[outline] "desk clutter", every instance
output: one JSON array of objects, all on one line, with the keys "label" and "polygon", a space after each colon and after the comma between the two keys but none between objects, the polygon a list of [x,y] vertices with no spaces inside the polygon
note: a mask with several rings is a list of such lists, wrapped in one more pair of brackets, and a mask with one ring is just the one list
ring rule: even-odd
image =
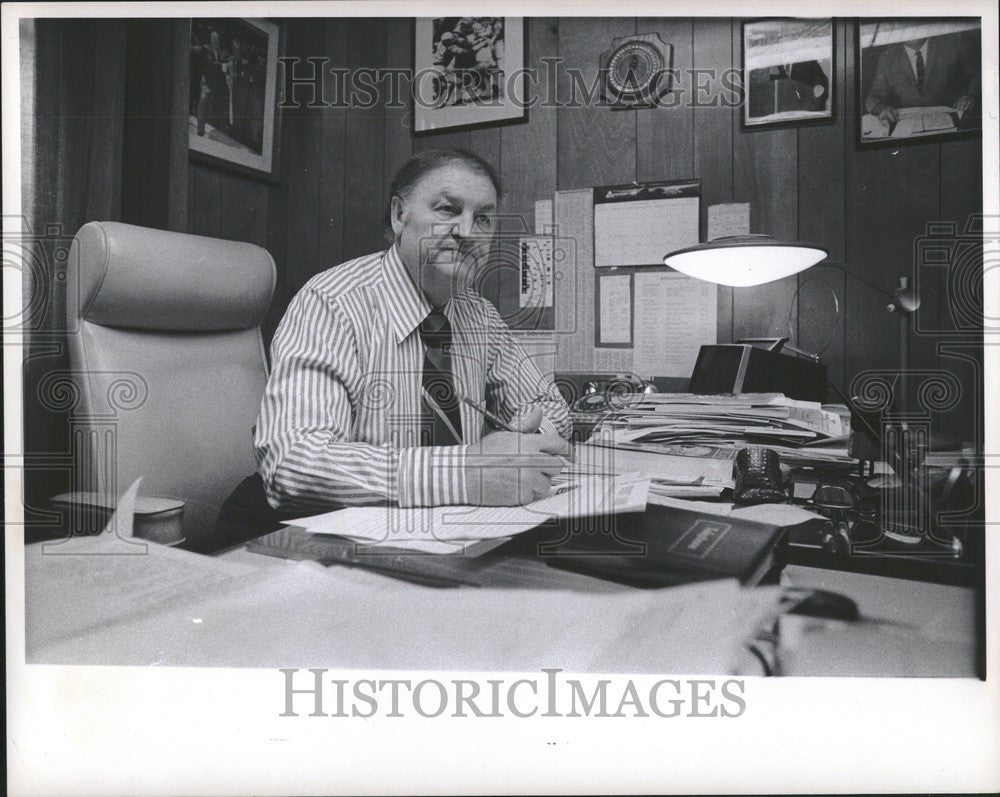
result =
[{"label": "desk clutter", "polygon": [[868,424],[857,425],[857,411],[846,405],[796,400],[778,393],[727,394],[651,393],[612,390],[585,395],[574,403],[574,434],[584,441],[577,451],[604,451],[607,470],[645,473],[650,479],[648,499],[651,504],[683,506],[713,512],[725,502],[760,503],[767,519],[783,504],[795,505],[809,513],[788,524],[789,562],[961,584],[978,580],[984,538],[974,516],[977,490],[972,462],[966,455],[892,456],[893,463],[867,462],[860,442],[867,442],[874,456],[895,450],[889,444],[907,440],[907,433],[890,432],[885,439]]},{"label": "desk clutter", "polygon": [[732,460],[737,451],[749,445],[764,445],[780,454],[784,461],[822,462],[850,465],[857,461],[849,455],[850,413],[846,407],[791,399],[779,393],[755,393],[714,395],[653,393],[649,394],[618,395],[601,415],[589,439],[590,444],[658,453],[702,456],[725,455]]}]

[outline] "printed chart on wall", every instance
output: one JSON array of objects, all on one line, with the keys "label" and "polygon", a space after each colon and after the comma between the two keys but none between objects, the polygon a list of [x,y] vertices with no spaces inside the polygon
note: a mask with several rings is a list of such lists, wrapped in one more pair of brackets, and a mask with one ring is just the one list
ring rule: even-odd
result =
[{"label": "printed chart on wall", "polygon": [[662,266],[665,254],[699,243],[700,180],[686,180],[599,187],[594,189],[594,264],[596,268],[631,266]]},{"label": "printed chart on wall", "polygon": [[715,344],[717,335],[717,285],[672,272],[653,272],[637,272],[634,276],[634,348],[633,371],[644,378],[653,376],[674,377],[690,377],[701,345]]}]

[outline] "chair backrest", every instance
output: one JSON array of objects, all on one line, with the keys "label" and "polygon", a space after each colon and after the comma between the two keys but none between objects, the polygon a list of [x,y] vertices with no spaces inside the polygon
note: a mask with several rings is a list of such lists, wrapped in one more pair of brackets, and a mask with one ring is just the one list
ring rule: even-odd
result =
[{"label": "chair backrest", "polygon": [[72,375],[78,394],[73,416],[74,466],[80,470],[77,486],[117,498],[141,475],[143,495],[183,499],[186,545],[201,548],[209,538],[222,503],[233,488],[257,468],[250,437],[267,377],[266,357],[259,325],[270,303],[275,283],[275,267],[269,252],[254,245],[107,222],[90,222],[80,229],[73,242],[67,270],[67,315]]}]

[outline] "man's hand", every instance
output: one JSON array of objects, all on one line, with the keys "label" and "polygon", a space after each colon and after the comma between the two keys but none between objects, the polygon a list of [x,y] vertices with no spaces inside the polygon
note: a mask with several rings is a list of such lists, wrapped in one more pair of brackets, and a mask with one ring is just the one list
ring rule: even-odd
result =
[{"label": "man's hand", "polygon": [[542,419],[541,407],[537,407],[515,426],[520,432],[494,432],[483,437],[479,444],[468,447],[465,470],[467,492],[470,503],[485,506],[514,506],[529,503],[548,494],[553,477],[563,469],[564,463],[560,456],[568,456],[569,448],[567,442],[557,435],[535,434]]},{"label": "man's hand", "polygon": [[963,113],[971,108],[975,101],[973,97],[969,95],[963,95],[954,103],[954,107],[957,112]]},{"label": "man's hand", "polygon": [[890,106],[885,106],[878,112],[878,118],[883,122],[889,125],[896,123],[899,119],[899,115],[897,110]]}]

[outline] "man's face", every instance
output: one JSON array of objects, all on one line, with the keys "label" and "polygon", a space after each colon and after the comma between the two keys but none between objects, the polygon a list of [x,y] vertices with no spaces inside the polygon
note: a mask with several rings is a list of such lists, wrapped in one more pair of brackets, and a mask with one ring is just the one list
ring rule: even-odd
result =
[{"label": "man's face", "polygon": [[219,45],[220,39],[218,33],[213,32],[210,37],[211,45],[212,49],[215,50],[219,49]]},{"label": "man's face", "polygon": [[496,190],[489,178],[459,162],[440,167],[421,178],[405,199],[392,198],[391,223],[401,258],[418,286],[434,306],[442,306],[451,296],[471,288],[477,265],[485,260],[494,228],[497,200]]}]

